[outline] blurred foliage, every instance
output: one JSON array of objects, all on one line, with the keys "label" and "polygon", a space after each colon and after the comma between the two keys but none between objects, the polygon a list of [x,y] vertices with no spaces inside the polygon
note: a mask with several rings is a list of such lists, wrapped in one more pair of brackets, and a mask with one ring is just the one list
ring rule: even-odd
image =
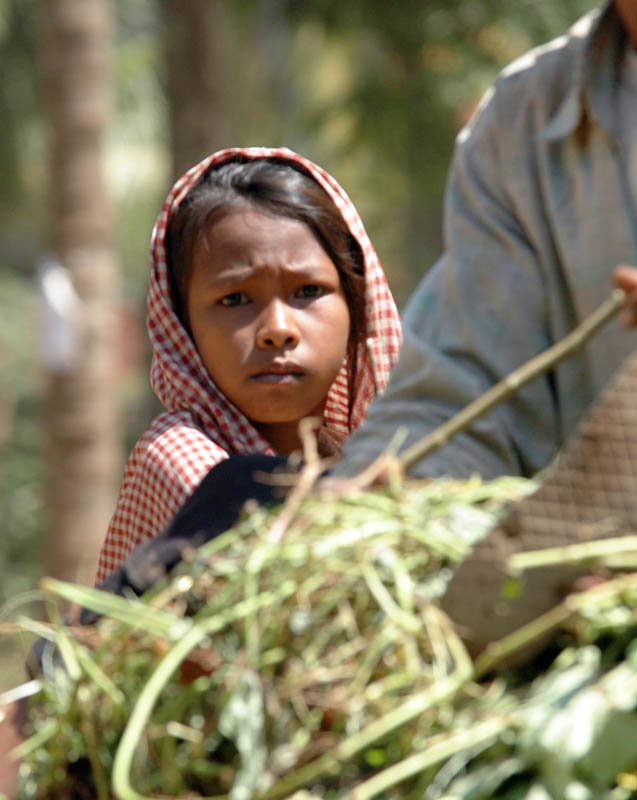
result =
[{"label": "blurred foliage", "polygon": [[[33,316],[33,301],[28,288],[20,278],[10,273],[3,276],[0,306],[0,402],[3,414],[13,418],[13,424],[6,434],[5,450],[0,465],[0,518],[1,522],[0,553],[0,602],[32,585],[38,565],[30,550],[38,548],[41,524],[41,481],[39,411],[33,339],[25,325]],[[19,563],[20,569],[14,567]]]},{"label": "blurred foliage", "polygon": [[43,130],[37,111],[38,101],[38,82],[36,74],[36,47],[34,21],[35,0],[0,0],[0,120],[0,171],[4,178],[0,197],[0,275],[9,267],[15,270],[26,270],[32,262],[42,235],[42,213],[45,191],[43,169]]},{"label": "blurred foliage", "polygon": [[326,166],[344,184],[359,207],[400,304],[438,255],[441,247],[440,216],[444,184],[455,135],[498,70],[530,47],[560,34],[580,15],[591,7],[590,0],[528,0],[512,4],[502,0],[404,0],[396,5],[378,0],[350,0],[345,3],[332,0],[239,0],[245,14],[261,13],[279,19],[279,32],[287,29],[286,58],[279,57],[277,83],[285,85],[297,132],[302,135],[302,148]]},{"label": "blurred foliage", "polygon": [[134,3],[119,0],[114,4],[113,123],[110,129],[107,176],[112,195],[115,217],[116,242],[122,266],[123,293],[143,299],[147,273],[150,232],[164,195],[168,180],[167,157],[168,142],[166,137],[168,111],[162,82],[162,58],[161,21],[156,0],[138,0]]},{"label": "blurred foliage", "polygon": [[[589,0],[524,0],[513,4],[500,0],[403,0],[398,5],[372,0],[232,0],[224,8],[225,69],[219,79],[226,88],[223,102],[234,144],[286,144],[322,164],[340,180],[359,209],[401,304],[441,249],[440,218],[443,186],[455,134],[499,69],[530,46],[559,34],[592,4]],[[32,583],[37,572],[41,515],[40,400],[34,331],[36,313],[34,276],[37,263],[46,249],[46,135],[39,106],[37,0],[0,0],[0,168],[4,179],[0,202],[0,370],[2,395],[10,397],[13,415],[10,437],[0,452],[0,602]],[[113,202],[116,244],[122,268],[122,291],[127,303],[142,317],[151,226],[171,178],[170,169],[161,0],[113,0],[113,119],[109,135],[107,175]],[[148,397],[145,361],[142,357],[138,375],[123,385],[127,445],[139,434],[154,409]]]}]

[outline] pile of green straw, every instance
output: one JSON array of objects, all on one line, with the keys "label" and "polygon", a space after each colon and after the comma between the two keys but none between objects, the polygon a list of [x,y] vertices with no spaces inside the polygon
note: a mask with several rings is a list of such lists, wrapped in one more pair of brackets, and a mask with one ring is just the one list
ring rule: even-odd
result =
[{"label": "pile of green straw", "polygon": [[[140,599],[127,599],[47,579],[43,590],[104,614],[93,627],[77,630],[58,625],[46,629],[56,648],[45,660],[40,692],[30,700],[29,738],[22,748],[21,800],[92,797],[100,800],[169,797],[274,800],[278,798],[418,798],[422,800],[622,800],[637,796],[637,650],[632,641],[636,628],[637,576],[621,568],[621,553],[612,552],[615,571],[608,581],[573,597],[556,630],[551,664],[541,660],[511,672],[499,671],[493,656],[472,661],[452,624],[436,604],[454,567],[511,503],[535,488],[529,480],[503,478],[493,481],[407,481],[388,488],[328,494],[314,490],[277,513],[255,508],[232,530],[193,552],[166,581]],[[23,618],[21,625],[42,631],[44,627]]]}]

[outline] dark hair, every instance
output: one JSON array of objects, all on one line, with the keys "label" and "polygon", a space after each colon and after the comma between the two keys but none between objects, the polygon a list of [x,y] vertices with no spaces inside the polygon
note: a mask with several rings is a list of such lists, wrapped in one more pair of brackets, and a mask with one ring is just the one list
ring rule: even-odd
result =
[{"label": "dark hair", "polygon": [[312,230],[338,271],[350,314],[350,331],[348,349],[350,412],[355,389],[359,348],[364,344],[366,334],[363,255],[359,243],[352,234],[334,202],[316,180],[300,167],[278,158],[249,159],[238,157],[208,171],[189,192],[169,223],[166,234],[166,251],[175,308],[183,324],[189,328],[186,310],[186,295],[194,251],[200,238],[216,220],[238,208],[250,205],[269,213],[303,222]]}]

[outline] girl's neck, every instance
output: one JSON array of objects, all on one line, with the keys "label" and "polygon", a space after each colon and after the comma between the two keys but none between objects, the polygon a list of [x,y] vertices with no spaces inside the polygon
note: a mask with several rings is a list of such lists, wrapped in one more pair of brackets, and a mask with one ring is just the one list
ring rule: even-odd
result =
[{"label": "girl's neck", "polygon": [[[298,433],[298,422],[290,423],[289,429],[278,424],[272,425],[261,423],[255,425],[261,434],[280,455],[289,455],[295,451],[303,451],[303,444]],[[343,438],[328,428],[323,424],[315,432],[319,457],[325,459],[336,458],[340,457]]]},{"label": "girl's neck", "polygon": [[288,455],[297,450],[302,450],[302,445],[298,430],[298,421],[294,421],[289,423],[253,423],[262,436],[267,440],[276,452],[282,455]]}]

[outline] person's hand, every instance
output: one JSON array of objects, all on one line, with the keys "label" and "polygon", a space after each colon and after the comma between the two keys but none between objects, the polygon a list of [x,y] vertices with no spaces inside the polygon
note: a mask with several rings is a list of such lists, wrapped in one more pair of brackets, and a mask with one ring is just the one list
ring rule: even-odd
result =
[{"label": "person's hand", "polygon": [[613,278],[616,286],[624,290],[627,296],[625,305],[620,318],[622,324],[626,327],[637,327],[637,268],[626,265],[621,265],[616,267],[613,273]]}]

